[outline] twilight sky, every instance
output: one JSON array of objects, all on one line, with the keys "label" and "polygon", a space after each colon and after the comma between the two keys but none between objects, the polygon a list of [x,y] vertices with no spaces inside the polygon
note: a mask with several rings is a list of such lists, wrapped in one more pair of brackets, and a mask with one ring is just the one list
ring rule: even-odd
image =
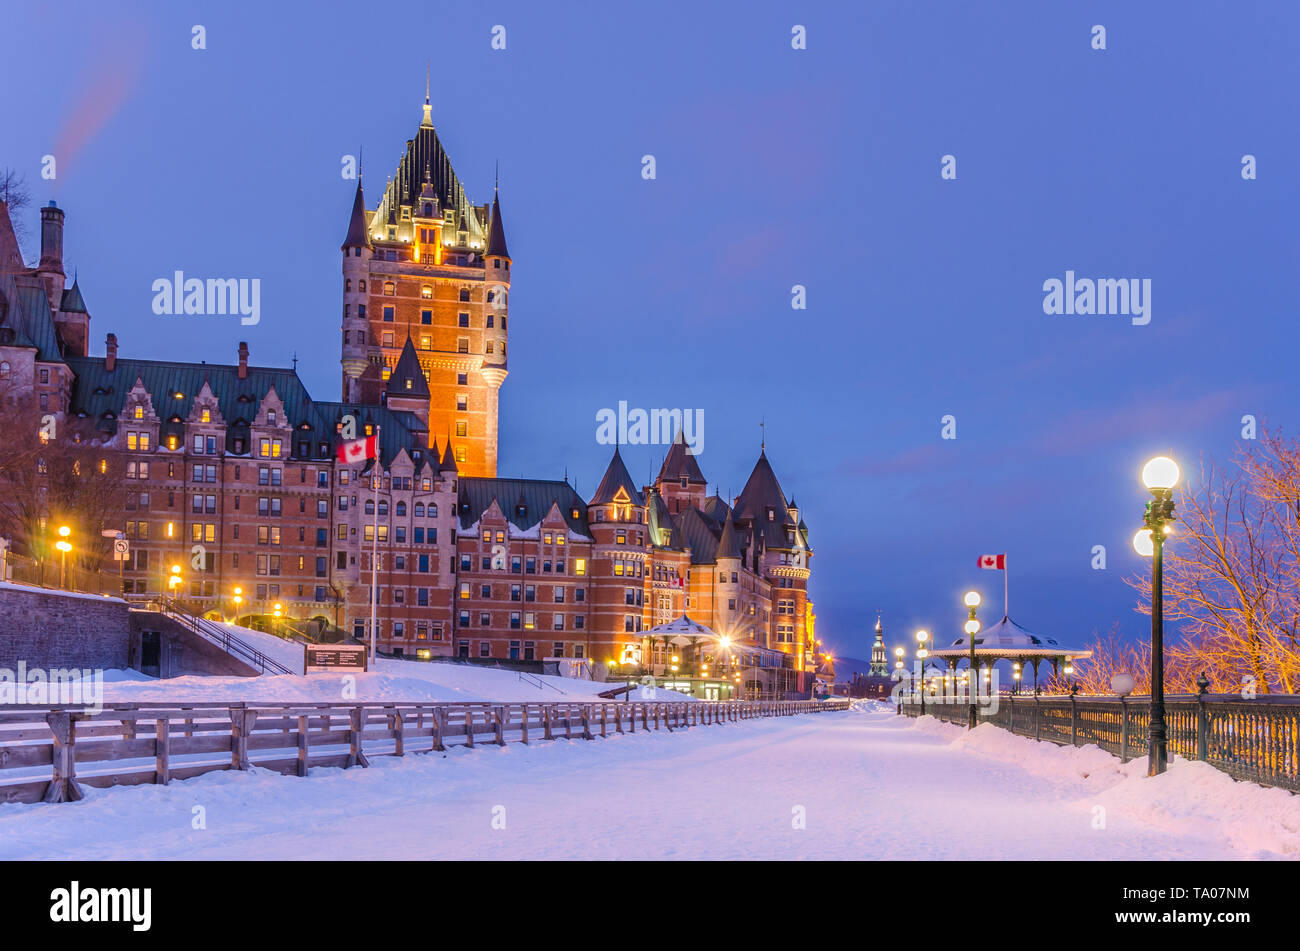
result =
[{"label": "twilight sky", "polygon": [[[891,647],[924,625],[946,642],[965,619],[959,596],[973,584],[986,594],[986,622],[1001,616],[1001,574],[976,569],[977,554],[1008,552],[1013,615],[1022,625],[1081,645],[1116,622],[1133,638],[1146,629],[1125,578],[1146,567],[1129,546],[1146,498],[1137,473],[1149,455],[1171,452],[1187,470],[1233,452],[1246,413],[1295,431],[1296,187],[1300,6],[1267,2],[1186,3],[1147,12],[1127,3],[736,3],[732,14],[702,3],[423,3],[356,4],[220,3],[25,4],[6,12],[0,163],[24,173],[39,205],[53,198],[67,211],[66,253],[92,313],[92,353],[116,331],[123,355],[230,363],[246,338],[255,364],[286,364],[296,351],[301,375],[316,398],[339,398],[340,245],[355,184],[340,177],[341,158],[363,148],[370,204],[419,122],[427,59],[432,58],[434,124],[473,201],[489,200],[496,161],[513,267],[510,377],[501,391],[501,474],[556,478],[566,470],[585,496],[594,491],[610,452],[595,440],[597,410],[619,404],[704,410],[703,473],[727,496],[738,494],[756,458],[764,418],[770,460],[810,527],[819,636],[840,653],[866,657],[878,609]],[[234,317],[155,317],[150,284],[178,268],[189,276],[261,278],[262,323],[243,328]],[[1078,277],[1151,279],[1151,323],[1137,327],[1126,317],[1044,315],[1044,280]],[[633,476],[649,480],[663,447],[625,448]],[[807,286],[807,310],[791,310],[792,285]],[[791,50],[792,25],[807,27],[807,50]],[[1258,180],[1242,180],[1244,154],[1257,156]],[[56,156],[57,180],[41,180],[43,155]],[[192,25],[205,26],[207,50],[191,50]],[[957,180],[940,178],[942,156],[955,156]],[[642,180],[642,155],[655,155],[657,179]],[[1093,25],[1105,25],[1107,50],[1091,49]],[[489,46],[495,24],[506,27],[506,51]],[[940,438],[946,414],[956,417],[956,440]],[[1106,570],[1093,569],[1093,546],[1106,545]]]}]

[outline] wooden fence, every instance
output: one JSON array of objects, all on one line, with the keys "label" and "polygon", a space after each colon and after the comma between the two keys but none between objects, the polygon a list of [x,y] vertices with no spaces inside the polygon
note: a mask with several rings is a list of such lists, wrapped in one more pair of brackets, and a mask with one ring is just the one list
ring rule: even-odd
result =
[{"label": "wooden fence", "polygon": [[[1208,763],[1238,779],[1300,792],[1300,697],[1266,697],[1246,701],[1236,694],[1199,696],[1183,694],[1166,697],[1165,709],[1168,752]],[[997,713],[979,718],[1017,734],[1064,745],[1096,745],[1126,761],[1147,756],[1150,699],[1143,697],[1044,697],[1000,695]],[[967,725],[968,704],[926,701],[925,712],[947,722]],[[908,716],[919,716],[921,704],[908,702],[899,709]]]},{"label": "wooden fence", "polygon": [[82,786],[102,787],[170,782],[215,770],[261,768],[306,777],[309,768],[366,766],[373,756],[441,751],[449,747],[565,738],[590,740],[622,733],[719,725],[743,720],[848,709],[848,700],[827,701],[431,703],[270,703],[114,704],[93,715],[79,709],[12,706],[0,711],[0,802],[64,802],[83,798]]}]

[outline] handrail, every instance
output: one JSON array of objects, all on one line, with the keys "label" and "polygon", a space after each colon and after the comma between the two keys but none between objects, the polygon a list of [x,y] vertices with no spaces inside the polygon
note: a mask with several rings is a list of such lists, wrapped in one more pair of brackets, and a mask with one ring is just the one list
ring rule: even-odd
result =
[{"label": "handrail", "polygon": [[551,684],[531,674],[524,671],[517,671],[519,680],[530,684],[540,689],[544,686],[548,687],[558,693],[565,693]]},{"label": "handrail", "polygon": [[[1246,700],[1238,694],[1212,695],[1178,694],[1164,699],[1168,753],[1207,763],[1235,778],[1300,792],[1300,705],[1294,696],[1260,695]],[[980,710],[979,720],[1023,736],[1073,746],[1093,744],[1125,761],[1147,755],[1150,709],[1150,697],[1078,696],[1035,697],[1031,695],[999,694],[996,710]],[[947,722],[966,725],[969,715],[969,703],[926,697],[925,712]],[[920,715],[920,703],[910,699],[898,705],[898,712],[912,717]]]},{"label": "handrail", "polygon": [[161,597],[156,600],[163,607],[163,613],[193,632],[222,648],[226,652],[256,665],[262,673],[289,674],[294,671],[255,648],[221,625],[189,613],[170,598]]},{"label": "handrail", "polygon": [[[261,768],[306,777],[311,766],[368,767],[370,757],[444,751],[448,746],[564,739],[591,740],[627,733],[719,726],[750,719],[848,710],[849,701],[645,701],[614,703],[600,701],[424,702],[176,702],[106,704],[98,713],[74,706],[0,705],[0,802],[65,802],[84,798],[83,786],[106,787],[152,781],[158,785],[216,770]],[[50,735],[40,738],[32,728],[43,721]]]}]

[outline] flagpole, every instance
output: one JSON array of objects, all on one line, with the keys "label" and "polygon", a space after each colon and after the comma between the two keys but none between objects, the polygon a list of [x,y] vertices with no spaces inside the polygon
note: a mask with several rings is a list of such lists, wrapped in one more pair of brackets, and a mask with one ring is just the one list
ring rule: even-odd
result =
[{"label": "flagpole", "polygon": [[377,596],[377,560],[379,517],[378,500],[380,458],[379,457],[379,437],[380,427],[376,425],[374,465],[372,469],[372,492],[374,511],[374,526],[372,542],[372,569],[370,635],[370,667],[374,667],[376,660]]},{"label": "flagpole", "polygon": [[1007,559],[1005,555],[1003,561],[1004,569],[1004,617],[1009,618],[1008,598],[1009,582],[1009,570],[1007,566]]}]

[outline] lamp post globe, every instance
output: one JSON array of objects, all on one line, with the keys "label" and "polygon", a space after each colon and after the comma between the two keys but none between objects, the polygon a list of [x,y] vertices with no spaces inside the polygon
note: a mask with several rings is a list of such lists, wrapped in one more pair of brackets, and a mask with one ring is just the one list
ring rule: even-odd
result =
[{"label": "lamp post globe", "polygon": [[1176,486],[1180,477],[1180,471],[1176,461],[1166,456],[1157,456],[1148,461],[1142,469],[1141,478],[1144,485],[1149,489],[1154,490],[1158,489],[1169,490]]}]

